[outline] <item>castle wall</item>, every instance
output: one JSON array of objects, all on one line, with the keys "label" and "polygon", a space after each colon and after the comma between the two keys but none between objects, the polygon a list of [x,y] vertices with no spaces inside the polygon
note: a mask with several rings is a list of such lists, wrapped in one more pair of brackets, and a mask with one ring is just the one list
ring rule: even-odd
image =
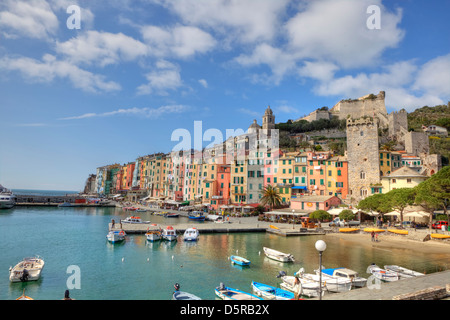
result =
[{"label": "castle wall", "polygon": [[388,115],[389,123],[389,136],[393,137],[395,136],[399,137],[400,133],[401,135],[402,129],[400,128],[404,128],[407,132],[408,128],[408,125],[407,112],[403,109],[397,112],[392,112],[392,113]]},{"label": "castle wall", "polygon": [[421,153],[429,153],[429,139],[426,133],[422,132],[416,132],[412,131],[407,133],[404,137],[405,149],[407,153],[412,154],[417,156]]},{"label": "castle wall", "polygon": [[342,100],[339,102],[331,109],[331,113],[339,117],[339,119],[346,119],[350,115],[353,119],[359,118],[365,116],[377,117],[379,113],[387,115],[385,104],[385,92],[381,91],[375,98],[369,98],[370,95],[354,100]]}]

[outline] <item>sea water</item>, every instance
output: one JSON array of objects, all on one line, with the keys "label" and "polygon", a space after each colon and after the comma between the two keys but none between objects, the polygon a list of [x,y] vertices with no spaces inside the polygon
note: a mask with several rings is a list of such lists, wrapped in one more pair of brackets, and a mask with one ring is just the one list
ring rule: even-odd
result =
[{"label": "sea water", "polygon": [[[222,282],[227,286],[251,292],[251,280],[277,286],[282,281],[276,277],[281,270],[290,275],[302,268],[310,274],[318,267],[318,254],[313,244],[319,239],[327,241],[327,248],[323,255],[323,265],[328,268],[335,267],[345,267],[358,271],[362,277],[368,277],[367,266],[373,262],[381,266],[388,264],[396,264],[422,272],[432,273],[448,266],[448,255],[427,254],[406,250],[391,250],[374,248],[325,236],[282,237],[268,233],[201,234],[199,242],[184,242],[180,234],[177,242],[147,242],[145,235],[128,235],[123,243],[111,244],[106,239],[109,222],[126,218],[130,213],[118,208],[84,208],[18,207],[0,211],[0,300],[10,300],[19,297],[25,288],[26,295],[39,300],[63,299],[65,289],[69,288],[71,296],[78,300],[171,300],[175,282],[179,283],[182,290],[210,300],[215,299],[214,289]],[[45,266],[40,280],[26,283],[10,283],[8,270],[24,258],[37,255],[44,259]],[[271,260],[264,256],[263,247],[268,247],[294,255],[295,263],[282,263]],[[167,218],[140,212],[141,218],[161,225],[188,223],[188,218]],[[250,267],[233,266],[228,258],[232,255],[239,255],[251,261]],[[193,227],[197,223],[211,223],[207,222],[192,222]]]}]

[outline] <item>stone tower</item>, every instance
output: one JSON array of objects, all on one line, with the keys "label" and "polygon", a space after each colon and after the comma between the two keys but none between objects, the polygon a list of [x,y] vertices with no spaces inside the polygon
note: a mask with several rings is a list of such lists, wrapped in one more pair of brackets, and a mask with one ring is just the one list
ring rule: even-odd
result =
[{"label": "stone tower", "polygon": [[268,106],[264,114],[263,119],[262,129],[268,130],[275,129],[275,117],[270,107],[271,106]]},{"label": "stone tower", "polygon": [[358,201],[363,199],[368,196],[372,195],[376,188],[381,187],[380,182],[379,150],[378,133],[378,128],[377,121],[369,117],[354,120],[351,118],[347,119],[347,138],[348,172],[349,189],[350,197]]}]

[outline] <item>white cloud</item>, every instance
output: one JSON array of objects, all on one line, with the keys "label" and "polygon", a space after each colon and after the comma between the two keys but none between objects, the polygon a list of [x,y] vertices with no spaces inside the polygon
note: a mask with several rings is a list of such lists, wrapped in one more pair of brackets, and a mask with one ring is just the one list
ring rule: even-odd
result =
[{"label": "white cloud", "polygon": [[235,40],[245,44],[251,42],[272,40],[277,33],[279,21],[285,10],[289,2],[288,0],[248,0],[244,1],[240,0],[153,0],[153,2],[162,5],[179,16],[183,22],[191,25],[210,28],[231,41]]},{"label": "white cloud", "polygon": [[188,58],[198,54],[205,53],[213,49],[216,44],[216,40],[211,35],[196,27],[184,26],[177,26],[170,28],[163,28],[155,26],[145,26],[140,29],[144,40],[148,47],[149,52],[154,56],[162,58],[170,57],[183,58]]},{"label": "white cloud", "polygon": [[208,82],[204,79],[199,79],[198,81],[204,88],[208,88]]},{"label": "white cloud", "polygon": [[[401,9],[394,13],[390,12],[382,5],[381,0],[322,0],[307,2],[303,10],[287,22],[286,27],[288,38],[288,49],[296,54],[299,59],[322,59],[335,63],[344,68],[352,68],[373,65],[386,49],[396,47],[403,38],[404,32],[398,26],[402,17]],[[381,10],[381,29],[371,30],[367,28],[367,20],[370,16],[367,12],[367,8],[371,5],[377,5]]]},{"label": "white cloud", "polygon": [[158,118],[165,114],[177,114],[185,112],[191,109],[187,106],[183,105],[168,105],[166,106],[161,106],[157,108],[138,108],[120,109],[108,112],[100,113],[87,113],[77,116],[66,117],[58,120],[78,120],[99,117],[109,117],[119,115],[133,115],[141,117],[150,118]]},{"label": "white cloud", "polygon": [[20,72],[23,76],[31,81],[49,83],[55,80],[55,78],[67,79],[71,82],[73,86],[87,92],[97,92],[101,91],[108,92],[120,90],[121,88],[118,83],[111,81],[106,81],[103,76],[91,73],[91,72],[84,70],[66,61],[58,61],[54,55],[46,54],[41,61],[26,57],[14,58],[5,57],[0,60],[0,69]]},{"label": "white cloud", "polygon": [[150,94],[154,93],[160,95],[168,95],[167,90],[173,90],[177,89],[183,85],[181,78],[179,67],[165,60],[159,60],[156,64],[155,69],[145,75],[148,82],[138,87],[138,94],[144,95],[145,94]]},{"label": "white cloud", "polygon": [[56,34],[59,24],[56,16],[48,3],[44,0],[38,0],[20,1],[8,0],[0,6],[4,10],[0,12],[0,28],[3,35],[9,38],[16,38],[20,36],[29,38],[42,39],[47,39]]},{"label": "white cloud", "polygon": [[65,42],[56,42],[56,52],[65,56],[68,61],[77,64],[97,64],[101,66],[105,66],[111,64],[116,64],[122,61],[130,61],[146,55],[148,51],[145,44],[122,33],[115,34],[107,32],[89,31],[71,39]]},{"label": "white cloud", "polygon": [[416,80],[413,89],[417,90],[421,90],[432,94],[445,96],[450,100],[450,54],[438,57],[424,64],[421,68],[416,77]]}]

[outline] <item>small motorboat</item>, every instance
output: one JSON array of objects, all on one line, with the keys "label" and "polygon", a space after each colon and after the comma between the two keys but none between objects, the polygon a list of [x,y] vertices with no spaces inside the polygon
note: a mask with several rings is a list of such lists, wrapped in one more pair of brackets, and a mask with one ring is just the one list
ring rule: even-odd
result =
[{"label": "small motorboat", "polygon": [[294,258],[292,254],[285,253],[275,250],[265,247],[263,247],[264,252],[267,257],[274,260],[282,262],[293,262],[294,260]]},{"label": "small motorboat", "polygon": [[138,216],[129,216],[131,217],[128,217],[124,220],[120,221],[123,223],[140,224],[147,224],[151,222],[149,221],[144,221]]},{"label": "small motorboat", "polygon": [[371,264],[367,269],[367,273],[371,274],[376,278],[383,281],[388,282],[398,281],[399,277],[397,273],[383,269],[374,264]]},{"label": "small motorboat", "polygon": [[9,269],[10,274],[9,278],[11,282],[20,282],[35,281],[39,279],[45,264],[44,260],[38,257],[33,257],[29,258],[26,258],[18,263],[14,267]]},{"label": "small motorboat", "polygon": [[194,211],[187,217],[191,220],[199,221],[203,221],[207,218],[203,215],[205,214],[201,211]]},{"label": "small motorboat", "polygon": [[164,217],[169,218],[178,218],[179,216],[179,214],[177,213],[166,213],[165,212]]},{"label": "small motorboat", "polygon": [[181,286],[177,283],[173,286],[175,287],[175,291],[173,294],[173,300],[202,300],[202,299],[195,295],[187,292],[179,291],[180,287]]},{"label": "small motorboat", "polygon": [[242,266],[250,266],[251,261],[239,256],[233,255],[231,256],[230,257],[231,263],[234,264]]},{"label": "small motorboat", "polygon": [[325,274],[320,275],[318,274],[312,274],[301,272],[296,273],[300,278],[312,281],[319,283],[320,279],[328,292],[345,292],[350,291],[352,287],[352,283],[350,279],[340,278],[329,276]]},{"label": "small motorboat", "polygon": [[265,284],[253,281],[252,282],[252,286],[254,291],[256,295],[263,297],[267,299],[276,300],[290,300],[295,299],[295,294],[292,292],[278,288]]},{"label": "small motorboat", "polygon": [[116,230],[114,231],[110,231],[107,235],[107,240],[112,243],[120,242],[124,240],[125,240],[125,238],[126,234],[124,230]]},{"label": "small motorboat", "polygon": [[[322,275],[325,276],[341,278],[348,279],[352,282],[352,287],[356,288],[360,288],[365,286],[367,282],[367,278],[360,277],[356,271],[341,267],[337,268],[334,268],[322,269]],[[316,274],[319,274],[319,270],[315,270]]]},{"label": "small motorboat", "polygon": [[24,288],[23,293],[20,297],[16,298],[16,300],[34,300],[34,299],[26,295],[25,294],[25,290]]},{"label": "small motorboat", "polygon": [[162,234],[162,238],[165,240],[170,241],[176,241],[177,239],[176,231],[172,226],[168,226],[167,228],[163,230]]},{"label": "small motorboat", "polygon": [[123,207],[123,210],[128,211],[135,211],[139,208],[135,207]]},{"label": "small motorboat", "polygon": [[215,292],[216,296],[217,296],[223,300],[263,300],[263,298],[259,297],[256,295],[238,290],[233,288],[227,287],[222,283],[221,282],[219,286],[215,288]]},{"label": "small motorboat", "polygon": [[198,240],[200,235],[198,229],[196,228],[190,228],[186,229],[183,235],[183,239],[186,241],[196,241]]},{"label": "small motorboat", "polygon": [[385,265],[384,268],[389,271],[397,273],[400,279],[413,278],[413,277],[422,276],[425,274],[396,265]]},{"label": "small motorboat", "polygon": [[280,274],[281,278],[283,283],[280,283],[280,287],[286,290],[293,292],[294,294],[307,296],[308,297],[319,297],[321,288],[322,289],[322,297],[327,290],[323,282],[320,288],[319,282],[309,280],[296,276],[287,276],[284,272]]}]

